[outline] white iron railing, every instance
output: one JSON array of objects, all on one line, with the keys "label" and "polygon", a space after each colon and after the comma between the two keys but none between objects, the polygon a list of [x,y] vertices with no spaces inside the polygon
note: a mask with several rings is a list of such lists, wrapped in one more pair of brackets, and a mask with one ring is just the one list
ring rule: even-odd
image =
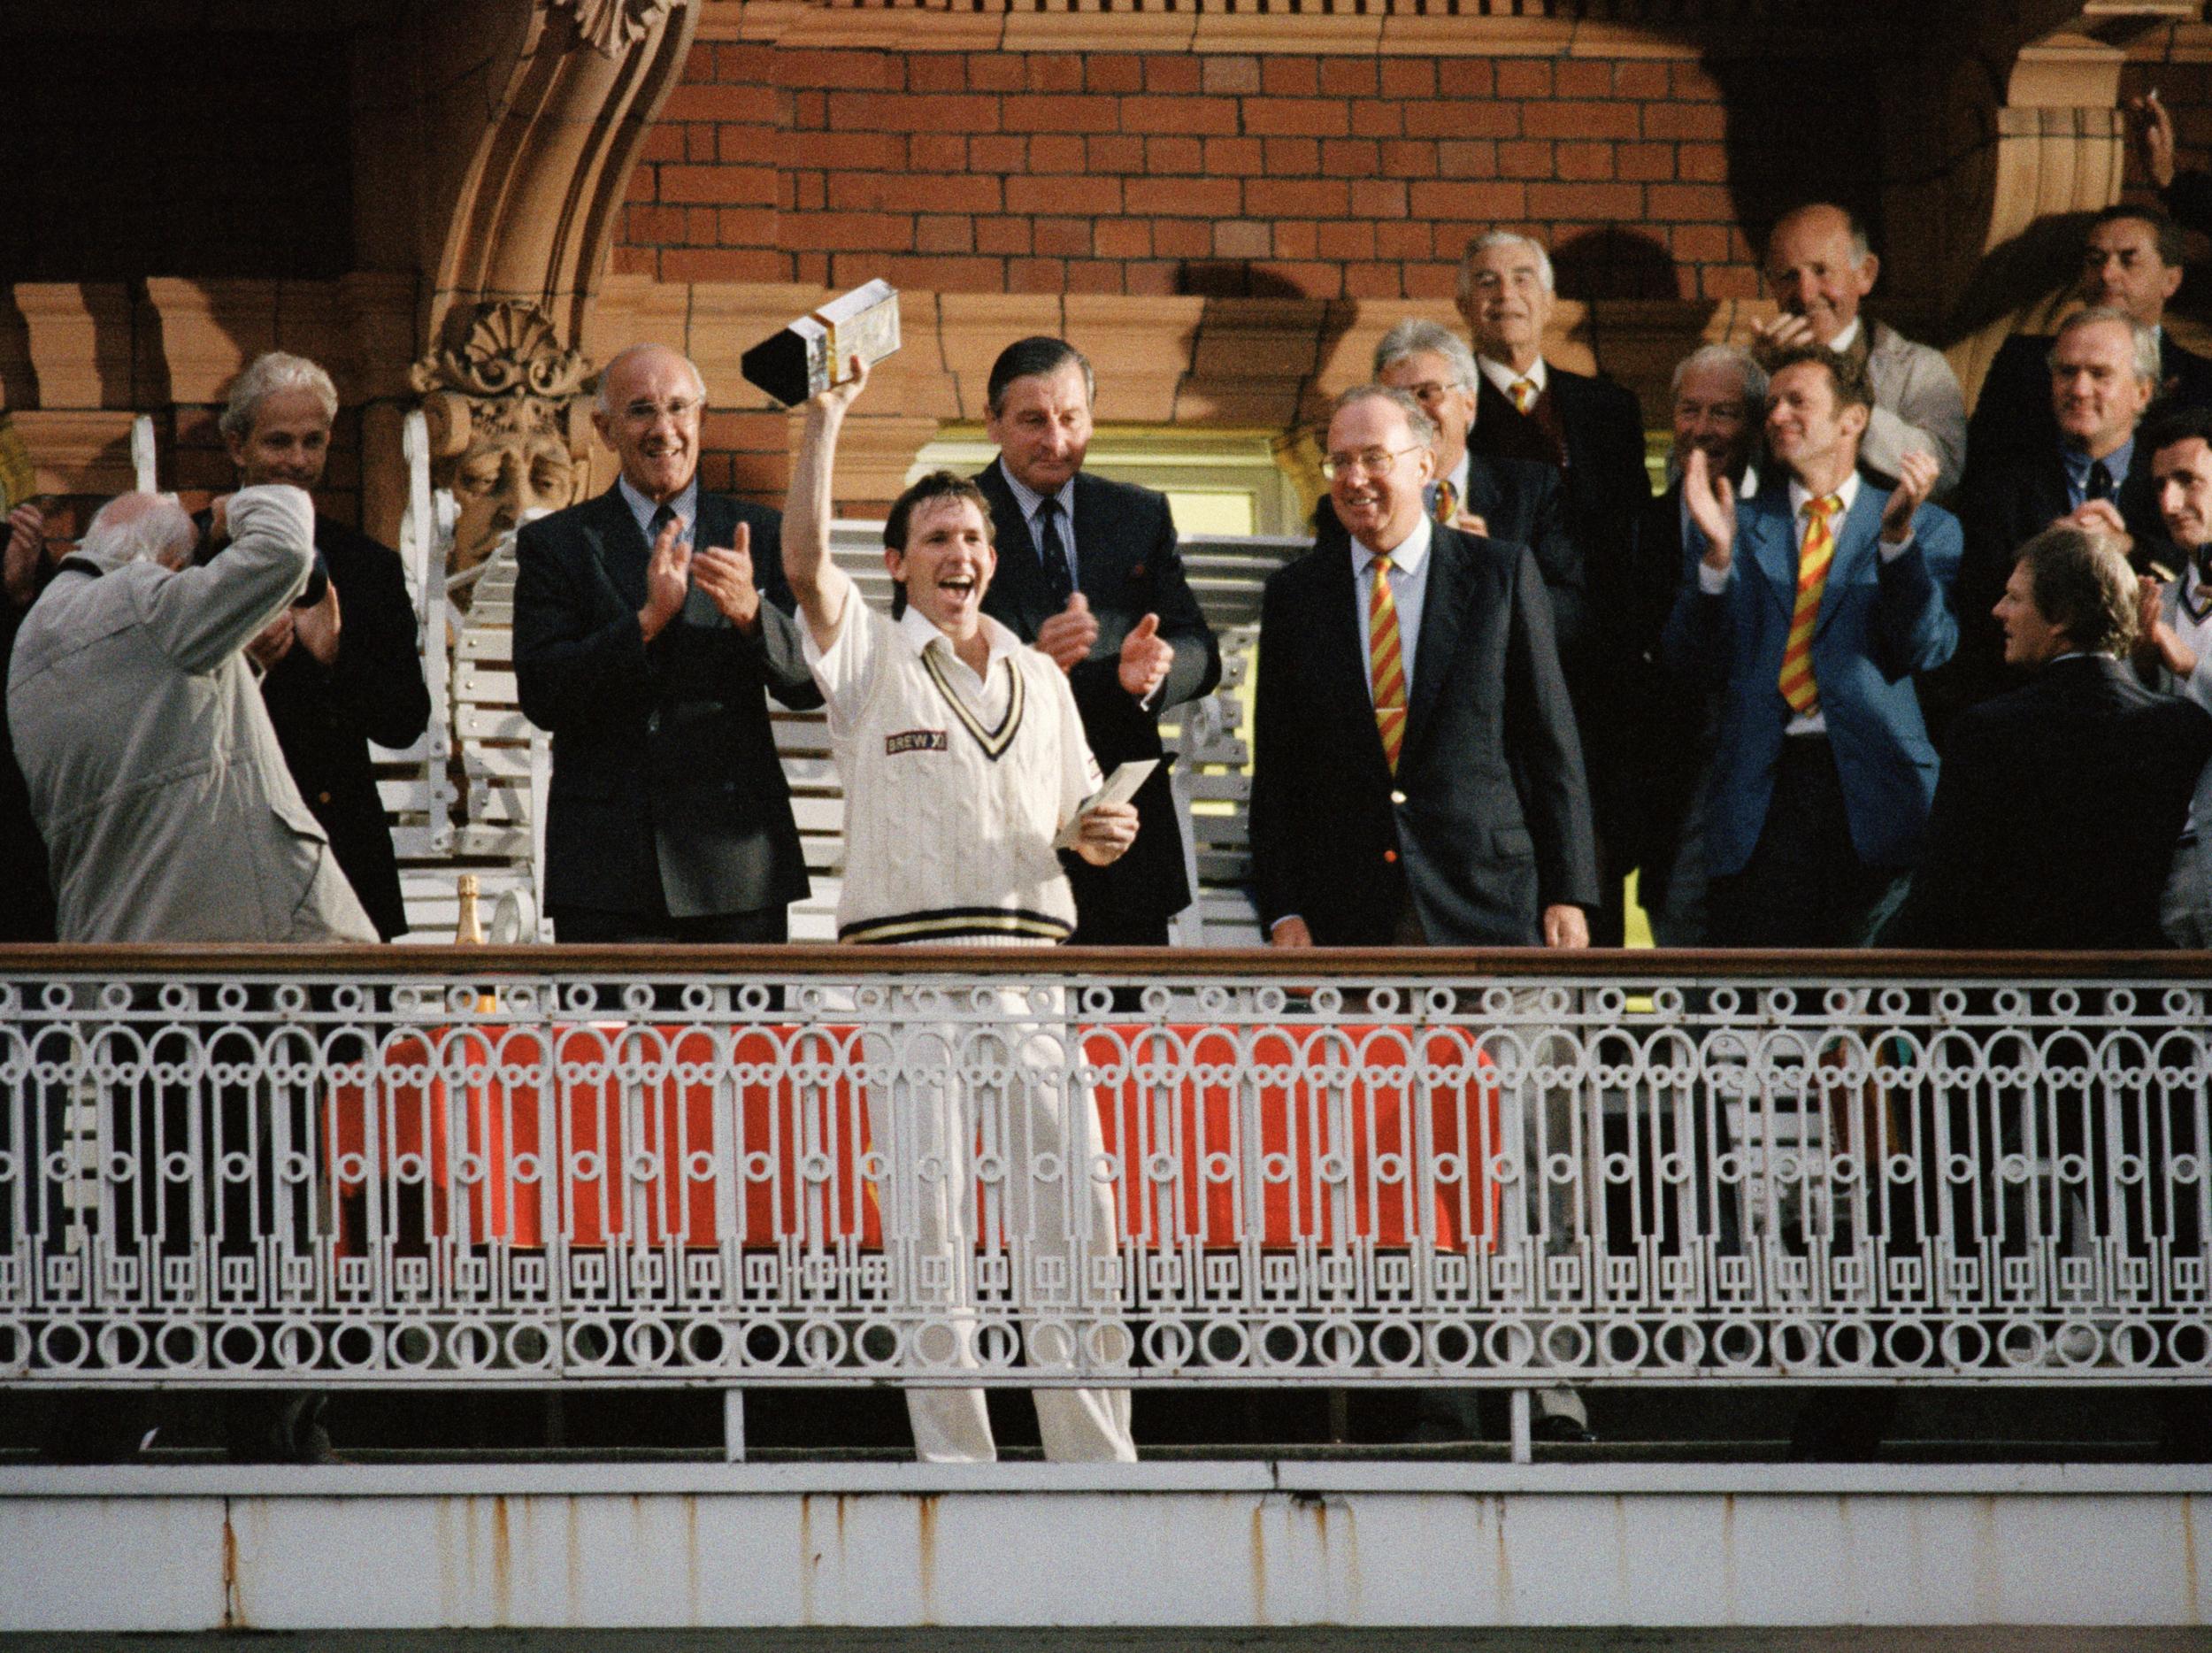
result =
[{"label": "white iron railing", "polygon": [[[2206,1382],[2212,1375],[2209,972],[2200,959],[2004,960],[1878,955],[1013,954],[800,949],[749,951],[388,949],[301,953],[14,949],[0,954],[0,1385],[1013,1383],[1492,1385],[1724,1382]],[[1049,1331],[1065,1365],[1024,1365]]]}]

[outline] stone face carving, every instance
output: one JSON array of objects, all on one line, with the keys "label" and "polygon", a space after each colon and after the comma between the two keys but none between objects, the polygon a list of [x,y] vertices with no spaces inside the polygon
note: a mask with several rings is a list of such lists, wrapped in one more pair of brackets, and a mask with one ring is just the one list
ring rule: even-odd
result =
[{"label": "stone face carving", "polygon": [[549,9],[568,11],[575,15],[579,35],[601,55],[611,58],[646,33],[658,19],[672,8],[677,0],[547,0]]},{"label": "stone face carving", "polygon": [[513,300],[480,304],[461,347],[434,351],[413,365],[410,382],[424,397],[434,486],[450,491],[457,511],[447,570],[453,602],[465,609],[473,573],[495,548],[530,514],[564,508],[580,499],[588,482],[589,403],[584,390],[590,369],[581,353],[561,347],[550,321],[536,305]]}]

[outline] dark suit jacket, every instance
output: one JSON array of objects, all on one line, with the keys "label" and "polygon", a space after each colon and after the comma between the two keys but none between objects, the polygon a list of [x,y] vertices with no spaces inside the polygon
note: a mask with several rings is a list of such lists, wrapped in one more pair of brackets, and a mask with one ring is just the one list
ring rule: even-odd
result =
[{"label": "dark suit jacket", "polygon": [[[1078,473],[1073,527],[1079,587],[1100,627],[1094,650],[1068,674],[1088,742],[1104,773],[1125,762],[1162,757],[1158,722],[1164,709],[1209,694],[1220,680],[1218,645],[1187,582],[1166,499],[1154,491]],[[1132,925],[1161,925],[1192,900],[1179,817],[1164,765],[1136,795],[1140,829],[1131,850],[1106,869],[1064,854],[1078,909],[1077,942],[1125,934]],[[1057,611],[1046,584],[1029,528],[997,462],[975,477],[992,504],[998,565],[983,608],[1026,642],[1033,642],[1042,623]],[[1176,650],[1168,677],[1149,707],[1140,704],[1118,683],[1118,657],[1123,640],[1148,611],[1159,615],[1159,632]]]},{"label": "dark suit jacket", "polygon": [[1435,945],[1540,944],[1541,908],[1560,902],[1594,905],[1599,895],[1593,831],[1579,746],[1555,643],[1550,604],[1532,551],[1440,527],[1435,531],[1399,770],[1390,773],[1374,719],[1353,557],[1344,543],[1319,547],[1270,578],[1263,598],[1250,822],[1257,903],[1263,925],[1295,913],[1322,945],[1387,944],[1408,895],[1426,936]]},{"label": "dark suit jacket", "polygon": [[1927,851],[1905,905],[1883,938],[1893,945],[1991,949],[2150,949],[2166,946],[2159,924],[2160,899],[2196,781],[2212,750],[2212,719],[2195,704],[2145,690],[2124,663],[2105,656],[2079,656],[2047,664],[2022,687],[1963,713],[1953,729],[1931,816]]},{"label": "dark suit jacket", "polygon": [[26,783],[15,754],[4,704],[5,673],[17,634],[28,607],[19,609],[4,593],[0,593],[0,942],[53,942],[56,938],[56,913],[46,849],[31,807]]},{"label": "dark suit jacket", "polygon": [[1683,824],[1711,758],[1716,710],[1714,695],[1699,677],[1668,670],[1661,646],[1668,619],[1685,585],[1694,585],[1694,565],[1704,547],[1685,543],[1678,481],[1640,511],[1629,565],[1628,592],[1618,611],[1623,630],[1622,693],[1617,734],[1620,786],[1632,806],[1623,810],[1612,848],[1639,873],[1639,899],[1648,911],[1661,908],[1681,845]]},{"label": "dark suit jacket", "polygon": [[[328,837],[335,858],[382,939],[389,941],[408,927],[388,816],[377,789],[367,744],[404,749],[423,734],[432,706],[422,671],[421,640],[403,566],[396,552],[341,522],[316,514],[315,550],[339,596],[340,637],[337,659],[327,668],[297,644],[262,677],[263,698],[290,773],[305,803]],[[194,519],[204,535],[210,517],[204,511]]]},{"label": "dark suit jacket", "polygon": [[[2017,548],[2072,509],[2055,437],[2040,450],[1998,448],[1973,450],[1956,504],[1966,545],[1955,598],[1962,637],[1955,661],[1927,683],[1928,695],[1941,720],[2011,686],[2002,662],[2002,632],[1992,611],[2012,573]],[[2136,545],[2133,560],[2140,569],[2154,559],[2178,568],[2180,556],[2168,543],[2151,474],[2152,453],[2139,441],[2115,500]]]},{"label": "dark suit jacket", "polygon": [[544,898],[549,908],[682,916],[724,915],[786,906],[810,888],[762,688],[795,709],[818,705],[780,565],[779,513],[701,491],[695,546],[730,546],[739,522],[749,524],[755,580],[764,597],[757,635],[740,633],[695,584],[681,611],[648,646],[639,626],[650,549],[618,488],[525,527],[518,537],[513,653],[523,712],[554,735]]},{"label": "dark suit jacket", "polygon": [[[2038,455],[2050,451],[2059,441],[2047,358],[2055,339],[2050,335],[2014,334],[2004,342],[1985,374],[1969,427],[1968,450],[1969,473],[1980,455],[2021,450]],[[2162,404],[2173,406],[2212,407],[2212,362],[2178,344],[2169,331],[2162,330]]]}]

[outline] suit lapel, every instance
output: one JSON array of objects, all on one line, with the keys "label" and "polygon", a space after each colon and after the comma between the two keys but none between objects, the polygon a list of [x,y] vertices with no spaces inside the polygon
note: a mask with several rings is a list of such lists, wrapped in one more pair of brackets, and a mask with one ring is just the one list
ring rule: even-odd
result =
[{"label": "suit lapel", "polygon": [[991,503],[998,561],[987,609],[1025,638],[1033,639],[1041,623],[1050,613],[1036,550],[1026,521],[995,460],[976,480]]},{"label": "suit lapel", "polygon": [[1494,522],[1501,511],[1502,494],[1495,474],[1481,456],[1471,453],[1469,457],[1466,494],[1461,504],[1462,509],[1481,517],[1487,522]]},{"label": "suit lapel", "polygon": [[1383,763],[1381,742],[1371,711],[1366,647],[1364,610],[1352,570],[1353,556],[1347,535],[1309,554],[1316,559],[1316,577],[1310,595],[1316,608],[1307,634],[1314,640],[1310,666],[1317,689],[1314,703],[1325,706],[1342,704],[1363,708],[1375,762]]},{"label": "suit lapel", "polygon": [[1427,733],[1458,645],[1471,588],[1471,566],[1457,532],[1440,527],[1433,531],[1413,677],[1409,687],[1408,723],[1401,768]]},{"label": "suit lapel", "polygon": [[1079,578],[1077,588],[1084,593],[1094,611],[1111,604],[1103,600],[1118,596],[1118,538],[1105,515],[1098,488],[1093,481],[1079,472],[1075,479],[1073,527]]},{"label": "suit lapel", "polygon": [[593,502],[583,527],[593,555],[623,601],[634,609],[642,609],[647,598],[646,571],[651,552],[617,483]]},{"label": "suit lapel", "polygon": [[1740,519],[1741,530],[1751,534],[1753,561],[1760,575],[1762,586],[1787,624],[1794,607],[1798,556],[1794,519],[1789,510],[1786,485],[1778,483],[1778,491],[1770,505],[1757,504]]}]

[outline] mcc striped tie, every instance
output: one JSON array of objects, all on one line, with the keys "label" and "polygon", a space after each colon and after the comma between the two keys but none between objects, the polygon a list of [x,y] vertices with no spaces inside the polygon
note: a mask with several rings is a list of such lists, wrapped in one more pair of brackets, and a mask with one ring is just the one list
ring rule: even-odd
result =
[{"label": "mcc striped tie", "polygon": [[1532,380],[1525,377],[1516,379],[1509,388],[1509,394],[1517,411],[1526,416],[1532,411],[1540,394],[1538,388]]},{"label": "mcc striped tie", "polygon": [[1449,479],[1443,479],[1436,484],[1432,510],[1433,521],[1444,526],[1451,526],[1457,512],[1458,504],[1456,490]]},{"label": "mcc striped tie", "polygon": [[1397,611],[1388,577],[1394,565],[1388,556],[1378,556],[1370,565],[1372,580],[1368,620],[1370,668],[1376,720],[1386,762],[1394,775],[1403,742],[1408,707],[1406,682]]},{"label": "mcc striped tie", "polygon": [[1830,520],[1841,504],[1833,495],[1808,501],[1802,510],[1808,522],[1800,551],[1797,591],[1779,676],[1778,688],[1795,714],[1809,717],[1818,711],[1819,698],[1810,658],[1814,634],[1826,580],[1836,548]]}]

